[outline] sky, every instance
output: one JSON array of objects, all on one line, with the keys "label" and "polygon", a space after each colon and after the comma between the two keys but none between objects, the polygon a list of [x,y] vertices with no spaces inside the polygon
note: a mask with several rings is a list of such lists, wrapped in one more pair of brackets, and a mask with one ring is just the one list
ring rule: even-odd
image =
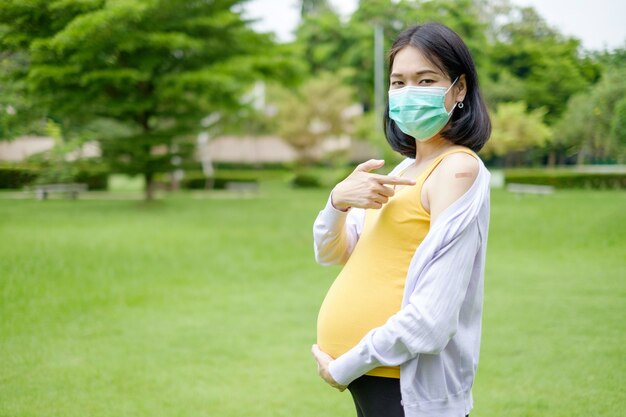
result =
[{"label": "sky", "polygon": [[[617,47],[626,47],[626,1],[622,0],[511,0],[513,4],[521,6],[533,6],[539,13],[551,26],[556,27],[561,33],[581,39],[584,49],[613,49]],[[245,7],[247,16],[261,19],[254,26],[257,30],[275,32],[279,41],[288,41],[293,39],[293,31],[299,22],[299,0],[250,0]],[[333,7],[344,17],[348,17],[355,8],[358,0],[329,0]]]}]

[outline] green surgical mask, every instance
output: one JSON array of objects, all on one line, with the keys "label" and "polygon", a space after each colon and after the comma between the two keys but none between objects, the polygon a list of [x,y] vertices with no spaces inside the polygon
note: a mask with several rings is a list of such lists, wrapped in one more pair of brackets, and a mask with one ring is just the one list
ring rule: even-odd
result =
[{"label": "green surgical mask", "polygon": [[445,96],[455,83],[458,78],[457,77],[448,89],[441,87],[421,87],[407,86],[402,88],[389,91],[389,115],[390,119],[394,120],[401,131],[419,141],[425,141],[431,138],[443,129],[449,120],[456,105],[456,103],[449,113],[444,106]]}]

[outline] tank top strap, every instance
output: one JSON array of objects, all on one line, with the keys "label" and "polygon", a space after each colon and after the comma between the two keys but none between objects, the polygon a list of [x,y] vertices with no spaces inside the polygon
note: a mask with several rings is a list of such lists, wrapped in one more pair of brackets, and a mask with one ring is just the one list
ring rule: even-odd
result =
[{"label": "tank top strap", "polygon": [[426,169],[420,174],[419,178],[421,178],[421,182],[423,182],[429,177],[432,172],[446,156],[455,153],[466,153],[474,157],[474,158],[478,158],[476,154],[472,150],[465,148],[456,148],[443,153],[434,159]]}]

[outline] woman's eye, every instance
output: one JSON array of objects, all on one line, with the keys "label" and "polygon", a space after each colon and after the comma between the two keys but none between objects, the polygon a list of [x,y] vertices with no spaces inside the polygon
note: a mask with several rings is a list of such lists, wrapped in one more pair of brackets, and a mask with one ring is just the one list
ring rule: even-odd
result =
[{"label": "woman's eye", "polygon": [[419,84],[425,85],[429,85],[433,83],[434,83],[434,81],[430,79],[422,79],[424,80],[420,80]]},{"label": "woman's eye", "polygon": [[392,81],[391,84],[393,86],[398,87],[403,85],[404,83],[401,81]]}]

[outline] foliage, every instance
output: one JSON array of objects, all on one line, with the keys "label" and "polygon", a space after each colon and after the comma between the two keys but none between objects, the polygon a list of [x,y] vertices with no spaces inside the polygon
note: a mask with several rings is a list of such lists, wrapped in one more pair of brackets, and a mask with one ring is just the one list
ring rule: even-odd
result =
[{"label": "foliage", "polygon": [[290,68],[287,58],[271,55],[273,45],[269,37],[252,31],[236,10],[237,0],[197,1],[175,0],[129,0],[125,1],[79,0],[33,0],[26,6],[20,0],[13,0],[0,3],[0,45],[3,49],[28,55],[28,66],[19,79],[25,83],[35,98],[62,122],[63,130],[83,126],[97,118],[110,119],[127,126],[129,133],[106,144],[105,155],[113,168],[129,174],[142,173],[146,178],[147,198],[151,198],[151,185],[155,174],[175,169],[174,161],[182,156],[184,136],[201,130],[200,119],[213,112],[230,112],[241,107],[240,98],[253,80],[278,74],[288,75]]},{"label": "foliage", "polygon": [[41,183],[73,182],[86,184],[89,190],[107,190],[108,171],[107,167],[101,164],[97,163],[81,161],[65,164],[62,174],[58,171],[52,170],[44,163],[5,163],[0,165],[0,189],[21,189],[30,185]]},{"label": "foliage", "polygon": [[614,142],[616,149],[617,157],[618,161],[626,162],[626,96],[625,96],[617,102],[614,107],[610,135]]},{"label": "foliage", "polygon": [[291,180],[291,185],[297,188],[318,188],[322,186],[319,178],[315,175],[311,173],[299,173]]},{"label": "foliage", "polygon": [[505,182],[512,183],[550,185],[560,189],[573,188],[596,189],[626,189],[626,173],[598,172],[583,172],[574,170],[562,169],[507,169],[505,172]]},{"label": "foliage", "polygon": [[612,50],[592,51],[589,56],[602,67],[604,71],[612,69],[617,69],[626,67],[626,39],[624,43],[621,47],[619,47]]},{"label": "foliage", "polygon": [[185,176],[180,182],[180,187],[183,189],[192,190],[214,189],[221,190],[226,189],[229,183],[239,183],[258,184],[258,178],[250,175],[247,178],[239,176],[230,177],[227,175],[217,175],[208,179],[202,172],[193,172],[189,173],[185,172]]},{"label": "foliage", "polygon": [[357,121],[354,136],[357,140],[363,140],[371,144],[378,149],[387,166],[392,166],[401,161],[404,157],[390,147],[385,137],[384,133],[382,117],[373,111],[370,111],[363,114]]},{"label": "foliage", "polygon": [[499,73],[495,74],[491,77],[483,77],[484,81],[481,86],[487,106],[491,109],[496,109],[499,103],[518,102],[523,101],[526,86],[524,81],[514,76],[504,68],[499,68]]},{"label": "foliage", "polygon": [[542,107],[546,109],[546,121],[552,125],[561,115],[570,96],[583,90],[598,79],[600,74],[600,66],[589,57],[581,56],[579,40],[565,37],[545,22],[532,7],[513,7],[506,2],[497,2],[488,15],[491,26],[488,32],[490,36],[488,65],[483,68],[488,73],[489,81],[485,83],[488,100],[492,103],[497,103],[500,98],[509,101],[525,101],[531,111]]},{"label": "foliage", "polygon": [[309,72],[314,75],[319,71],[337,72],[348,68],[352,71],[345,72],[344,81],[355,88],[356,97],[366,111],[372,109],[374,101],[374,53],[374,24],[382,25],[384,34],[385,50],[389,50],[392,41],[400,31],[414,24],[436,20],[448,25],[457,31],[468,40],[469,46],[479,62],[483,59],[484,43],[483,25],[477,18],[480,11],[471,0],[450,0],[433,2],[424,0],[412,1],[369,0],[360,2],[358,7],[347,22],[342,22],[337,14],[329,8],[320,13],[305,16],[297,30],[296,44],[300,47],[302,59],[309,64]]},{"label": "foliage", "polygon": [[306,14],[299,25],[296,30],[296,43],[297,51],[300,55],[307,68],[307,72],[312,75],[322,71],[336,72],[343,67],[343,63],[340,58],[343,52],[350,46],[349,39],[346,38],[344,26],[339,17],[331,8],[324,8],[316,13]]},{"label": "foliage", "polygon": [[610,69],[605,73],[600,81],[589,90],[576,95],[568,102],[566,111],[554,130],[556,144],[566,149],[571,153],[578,153],[578,163],[591,162],[616,161],[620,154],[623,158],[625,145],[623,141],[624,132],[620,126],[621,111],[618,105],[626,95],[626,68],[620,69]]},{"label": "foliage", "polygon": [[109,171],[107,166],[102,164],[97,164],[87,163],[83,162],[77,162],[77,171],[73,179],[73,182],[86,184],[89,190],[93,191],[96,190],[108,190],[108,183]]},{"label": "foliage", "polygon": [[311,15],[323,12],[330,9],[330,6],[327,0],[301,0],[301,19]]},{"label": "foliage", "polygon": [[239,169],[221,169],[218,167],[213,177],[207,178],[202,171],[185,171],[184,177],[181,181],[180,186],[184,189],[204,189],[208,188],[219,189],[224,189],[227,183],[253,183],[257,184],[261,181],[286,181],[286,178],[293,176],[291,170],[286,168],[280,169],[254,169],[249,167],[246,169],[241,168]]},{"label": "foliage", "polygon": [[36,183],[44,184],[55,183],[64,183],[71,182],[77,173],[74,164],[65,157],[69,152],[76,151],[81,145],[75,141],[63,141],[61,125],[48,118],[44,130],[46,135],[54,140],[54,146],[48,151],[29,156],[28,161],[38,165],[41,170],[36,180]]},{"label": "foliage", "polygon": [[0,164],[0,189],[20,189],[34,182],[40,172],[39,168],[33,165],[6,163]]},{"label": "foliage", "polygon": [[337,138],[352,132],[354,115],[350,113],[350,108],[353,104],[353,90],[348,86],[340,82],[340,77],[329,73],[324,73],[308,80],[297,89],[289,90],[282,88],[277,88],[274,93],[274,98],[277,112],[274,117],[278,134],[299,152],[301,164],[309,164],[315,160],[314,149],[325,139],[333,137]]},{"label": "foliage", "polygon": [[40,133],[43,126],[40,122],[45,119],[43,110],[37,106],[35,101],[29,98],[26,89],[26,84],[23,79],[20,79],[19,75],[23,75],[27,67],[27,62],[25,54],[21,53],[12,53],[8,51],[0,52],[0,140],[12,139],[23,134],[34,133]]},{"label": "foliage", "polygon": [[[400,31],[419,22],[438,21],[451,27],[466,41],[476,62],[483,92],[500,128],[509,138],[529,120],[535,134],[504,142],[496,129],[486,154],[507,164],[544,160],[548,153],[557,161],[617,162],[626,160],[623,107],[617,106],[623,84],[626,47],[608,51],[583,51],[579,40],[561,34],[531,8],[514,6],[508,0],[362,0],[349,20],[342,20],[326,0],[300,0],[302,19],[292,44],[274,45],[270,36],[253,32],[239,14],[243,0],[190,1],[180,0],[28,0],[7,0],[0,2],[0,139],[34,131],[43,132],[49,119],[59,126],[59,142],[66,151],[90,140],[99,140],[107,164],[113,171],[144,175],[148,198],[155,178],[187,164],[198,132],[209,128],[201,123],[210,117],[219,121],[210,126],[212,133],[277,133],[286,136],[301,152],[303,162],[312,162],[311,150],[323,135],[311,135],[310,125],[325,126],[381,145],[387,160],[396,158],[384,141],[374,108],[374,25],[382,26],[386,51]],[[268,92],[269,105],[262,112],[246,100],[253,81],[279,79],[283,87]],[[331,99],[346,103],[359,102],[366,113],[360,119],[337,121],[340,106]],[[334,90],[318,87],[311,98],[302,92],[325,77]],[[526,103],[526,114],[506,106],[511,102]],[[276,103],[282,102],[280,116],[271,117]],[[554,138],[546,137],[545,125],[553,128]],[[514,120],[505,120],[501,112],[512,112]],[[607,82],[609,77],[616,84],[613,92]],[[326,105],[314,111],[315,100]],[[327,121],[311,122],[321,114]],[[61,174],[62,164],[53,166]]]},{"label": "foliage", "polygon": [[[596,55],[582,51],[580,41],[564,36],[551,26],[532,8],[515,6],[505,0],[483,1],[456,0],[442,1],[406,1],[373,0],[361,3],[347,22],[343,22],[331,9],[305,16],[297,31],[296,45],[311,74],[324,70],[334,72],[343,71],[342,82],[355,87],[356,97],[362,104],[367,115],[373,107],[374,96],[373,24],[382,24],[387,51],[399,31],[417,23],[437,21],[448,25],[465,40],[475,60],[485,97],[491,110],[496,114],[499,103],[525,102],[529,111],[529,119],[536,120],[538,112],[542,113],[541,125],[552,126],[558,121],[571,95],[585,90],[599,79],[604,65]],[[551,151],[562,153],[557,144],[555,149],[548,141],[543,128],[536,140],[530,138],[520,142],[521,149],[532,141],[536,154],[532,159],[540,159],[542,154]],[[614,63],[620,54],[602,56],[606,63]],[[517,155],[509,155],[504,158],[521,162],[518,148]]]},{"label": "foliage", "polygon": [[550,140],[552,133],[550,128],[544,124],[543,119],[545,113],[545,109],[538,109],[531,111],[527,111],[525,102],[515,102],[511,103],[502,103],[498,105],[496,112],[491,114],[492,126],[492,134],[490,139],[486,144],[481,152],[488,156],[511,156],[507,162],[511,162],[515,163],[515,155],[535,147],[540,147],[546,144]]}]

